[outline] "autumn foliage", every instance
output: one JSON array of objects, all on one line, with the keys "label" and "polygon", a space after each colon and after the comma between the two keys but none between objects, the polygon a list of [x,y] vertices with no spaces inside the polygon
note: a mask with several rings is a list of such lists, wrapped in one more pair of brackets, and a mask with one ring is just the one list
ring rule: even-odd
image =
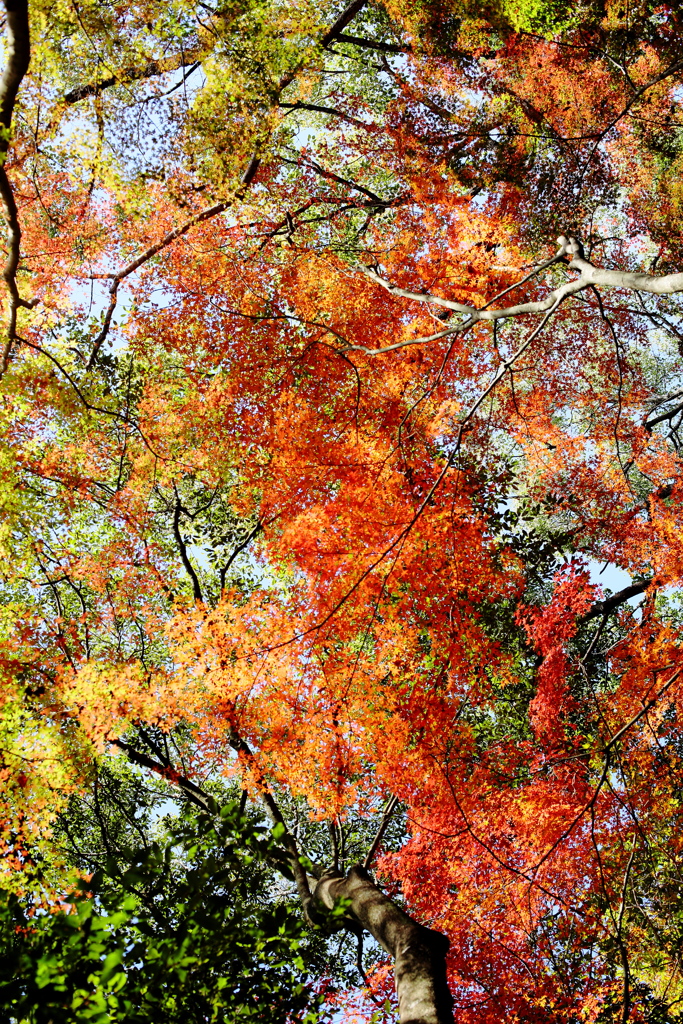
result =
[{"label": "autumn foliage", "polygon": [[[268,790],[303,799],[313,819],[335,823],[375,815],[393,795],[405,813],[405,843],[379,848],[375,875],[420,921],[449,936],[449,976],[457,1022],[674,1020],[683,991],[680,946],[683,491],[680,456],[683,375],[680,297],[627,283],[589,286],[546,311],[467,320],[467,313],[541,301],[578,275],[557,235],[576,237],[592,267],[661,277],[682,272],[681,14],[675,3],[357,3],[351,20],[326,39],[344,9],[333,2],[115,3],[31,3],[32,64],[21,84],[5,168],[21,223],[20,308],[0,388],[2,885],[47,900],[65,884],[58,865],[40,871],[55,815],[87,784],[94,759],[116,757],[147,726],[176,737],[178,770],[198,785],[217,777],[238,778],[255,802]],[[369,983],[383,1000],[391,988],[390,966],[378,965]],[[369,1018],[374,1005],[359,994],[354,1012]]]}]

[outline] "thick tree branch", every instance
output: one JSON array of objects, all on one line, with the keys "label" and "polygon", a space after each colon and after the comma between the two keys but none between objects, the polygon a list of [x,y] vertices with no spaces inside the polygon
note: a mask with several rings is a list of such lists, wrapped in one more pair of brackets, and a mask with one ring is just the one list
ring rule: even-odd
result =
[{"label": "thick tree branch", "polygon": [[651,432],[652,428],[662,422],[671,421],[674,417],[683,412],[683,403],[680,403],[673,408],[655,417],[646,419],[642,426],[649,432]]},{"label": "thick tree branch", "polygon": [[74,88],[63,97],[63,102],[68,105],[77,103],[89,97],[98,95],[107,89],[117,85],[125,85],[159,76],[200,63],[212,54],[213,46],[209,45],[212,34],[216,38],[218,28],[225,32],[225,27],[239,14],[239,7],[229,8],[219,10],[209,19],[209,23],[203,25],[205,45],[198,45],[181,48],[181,51],[161,58],[151,59],[139,65],[130,65],[112,73],[106,77],[93,82],[83,84]]},{"label": "thick tree branch", "polygon": [[184,567],[191,581],[193,589],[193,594],[195,602],[203,603],[204,599],[197,575],[187,553],[187,547],[180,531],[180,519],[182,511],[182,506],[176,490],[176,499],[173,517],[173,532]]},{"label": "thick tree branch", "polygon": [[[202,62],[213,53],[212,47],[194,46],[163,58],[151,59],[140,65],[129,65],[100,79],[77,86],[64,95],[63,103],[70,106],[90,97],[99,95],[104,91],[117,85],[126,85],[156,77]],[[321,38],[321,44],[324,48],[337,37],[366,4],[367,0],[354,0]],[[280,90],[290,83],[296,72],[284,76],[280,84]],[[389,52],[396,52],[392,49],[387,49],[389,44],[374,44],[373,48],[385,49]],[[216,15],[216,20],[225,25],[226,14]],[[346,41],[358,42],[355,37],[345,37]],[[364,41],[364,45],[372,45],[370,41]]]},{"label": "thick tree branch", "polygon": [[293,112],[297,110],[325,113],[338,118],[363,129],[368,129],[368,124],[360,120],[331,107],[301,101],[291,102],[279,101],[278,106],[283,109],[287,109]]},{"label": "thick tree branch", "polygon": [[0,358],[0,377],[6,371],[12,347],[16,337],[17,312],[20,307],[31,308],[37,303],[24,300],[20,296],[16,279],[20,256],[21,230],[15,197],[5,167],[9,146],[13,114],[18,90],[29,66],[30,60],[30,42],[27,0],[4,0],[7,14],[6,29],[7,62],[0,80],[0,198],[7,230],[7,256],[2,274],[9,297],[9,313],[7,334]]},{"label": "thick tree branch", "polygon": [[102,92],[117,85],[129,84],[165,74],[200,62],[208,56],[210,51],[203,47],[194,47],[168,57],[151,60],[140,66],[130,66],[99,80],[77,86],[64,95],[63,100],[68,105],[72,105],[92,96],[98,95]]},{"label": "thick tree branch", "polygon": [[321,44],[324,49],[333,41],[366,5],[367,0],[354,0],[345,9],[321,39]]},{"label": "thick tree branch", "polygon": [[683,273],[655,276],[649,274],[610,270],[597,267],[584,258],[582,246],[574,237],[559,236],[558,241],[560,248],[553,258],[516,284],[505,290],[501,295],[524,283],[541,270],[564,259],[570,268],[579,271],[580,276],[551,291],[544,299],[524,302],[501,308],[489,308],[496,298],[480,308],[467,305],[427,293],[416,292],[396,286],[382,277],[369,266],[357,266],[360,272],[393,295],[430,305],[436,305],[467,316],[465,322],[431,335],[410,339],[377,349],[372,349],[362,346],[350,346],[342,351],[361,351],[370,355],[382,354],[417,344],[422,344],[461,332],[479,321],[493,321],[554,310],[566,298],[598,285],[608,289],[620,289],[661,295],[683,293]]},{"label": "thick tree branch", "polygon": [[[449,943],[444,935],[419,925],[379,890],[364,867],[360,865],[353,867],[345,877],[333,869],[322,874],[311,894],[308,875],[302,865],[296,841],[287,829],[278,805],[271,793],[263,786],[260,791],[260,797],[274,823],[280,823],[285,829],[284,842],[290,852],[290,860],[305,916],[311,923],[316,924],[316,902],[330,911],[342,897],[350,900],[351,917],[342,925],[355,933],[359,926],[369,932],[394,959],[400,1024],[452,1024],[452,999],[447,984],[445,959]],[[234,730],[229,742],[251,767],[254,763],[254,756],[248,743]],[[379,839],[393,809],[392,801],[385,812]]]},{"label": "thick tree branch", "polygon": [[392,795],[386,806],[377,832],[366,855],[362,866],[367,870],[370,868],[373,859],[385,833],[398,802],[398,798]]},{"label": "thick tree branch", "polygon": [[630,585],[606,599],[594,603],[589,610],[579,621],[587,621],[600,616],[606,616],[627,602],[628,600],[645,592],[652,583],[652,579],[646,579]]},{"label": "thick tree branch", "polygon": [[9,142],[9,135],[17,93],[30,62],[30,42],[27,0],[4,0],[7,16],[6,22],[7,32],[7,62],[0,80],[0,123],[5,130],[0,139],[0,152],[6,154]]},{"label": "thick tree branch", "polygon": [[337,42],[345,42],[362,48],[366,48],[386,53],[408,53],[412,51],[408,45],[404,46],[372,40],[364,37],[358,37],[340,32],[335,37]]},{"label": "thick tree branch", "polygon": [[211,798],[207,794],[184,775],[179,773],[171,766],[163,764],[140,751],[134,746],[119,739],[110,739],[109,742],[125,752],[131,761],[140,766],[149,769],[177,786],[188,798],[191,802],[205,811],[210,812],[212,808]]},{"label": "thick tree branch", "polygon": [[[315,911],[315,903],[331,911],[340,899],[349,899],[351,915],[342,926],[358,934],[358,927],[369,932],[394,960],[400,1024],[453,1024],[452,1001],[446,978],[446,957],[449,943],[444,935],[418,924],[379,890],[364,866],[356,865],[344,876],[334,869],[321,875],[312,892],[296,841],[288,830],[276,800],[265,787],[261,787],[260,797],[272,821],[285,829],[283,841],[290,854],[290,862],[306,919],[313,924],[318,923],[320,914]],[[214,807],[210,796],[174,768],[160,752],[158,761],[123,740],[113,738],[112,744],[126,753],[131,761],[158,774],[179,787],[192,803],[210,813]],[[229,741],[250,767],[254,765],[254,756],[247,742],[234,729]],[[383,823],[390,817],[390,804],[384,814]]]}]

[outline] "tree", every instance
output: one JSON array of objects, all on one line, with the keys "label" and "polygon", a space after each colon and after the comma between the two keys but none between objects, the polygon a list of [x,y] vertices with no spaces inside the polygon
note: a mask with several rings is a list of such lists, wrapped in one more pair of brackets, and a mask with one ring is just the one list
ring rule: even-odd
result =
[{"label": "tree", "polygon": [[285,903],[275,904],[266,861],[287,870],[287,857],[262,827],[247,819],[237,802],[214,807],[212,816],[187,813],[166,822],[167,836],[154,839],[148,812],[155,806],[137,779],[123,779],[105,771],[98,778],[93,809],[73,799],[63,821],[70,845],[94,872],[62,908],[53,907],[51,913],[31,914],[12,893],[3,903],[3,969],[0,984],[0,1002],[9,1018],[22,1024],[61,1021],[150,1021],[160,1016],[169,1021],[276,1020],[319,1020],[320,999],[305,982],[305,961],[315,963],[317,941]]},{"label": "tree", "polygon": [[[34,868],[70,792],[82,791],[97,759],[121,755],[172,782],[201,807],[216,777],[234,778],[280,827],[306,918],[343,903],[350,931],[368,930],[384,947],[396,979],[401,1022],[440,1022],[456,1020],[675,1019],[679,1002],[680,506],[681,339],[680,96],[683,59],[679,5],[543,2],[333,3],[91,4],[6,3],[7,69],[0,85],[7,254],[2,392],[4,857],[8,884],[23,893],[41,887]],[[330,826],[330,868],[307,859],[277,796],[284,789]],[[339,856],[347,821],[376,818],[377,837],[351,868]],[[405,809],[407,841],[392,850],[384,833],[396,805]],[[400,886],[403,906],[384,894]]]}]

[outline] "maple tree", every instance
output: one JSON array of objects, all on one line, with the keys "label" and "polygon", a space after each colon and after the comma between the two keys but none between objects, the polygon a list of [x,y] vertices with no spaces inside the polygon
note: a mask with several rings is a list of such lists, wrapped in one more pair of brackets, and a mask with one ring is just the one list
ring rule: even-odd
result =
[{"label": "maple tree", "polygon": [[[407,1022],[676,1019],[683,992],[680,955],[681,547],[680,425],[683,421],[681,188],[683,48],[679,5],[643,2],[362,2],[102,3],[5,0],[5,69],[0,85],[0,192],[5,216],[1,441],[3,886],[50,907],[76,880],[51,848],[55,818],[89,785],[98,762],[123,757],[165,779],[206,811],[212,779],[234,779],[278,826],[306,920],[372,934],[389,958],[372,969],[364,991],[382,1004],[396,982],[399,1020]],[[280,793],[329,826],[329,863],[309,860]],[[367,819],[377,832],[365,851],[344,851],[349,823]],[[370,1017],[375,1004],[347,992],[347,1012]],[[386,841],[397,808],[405,815],[403,842]]]}]

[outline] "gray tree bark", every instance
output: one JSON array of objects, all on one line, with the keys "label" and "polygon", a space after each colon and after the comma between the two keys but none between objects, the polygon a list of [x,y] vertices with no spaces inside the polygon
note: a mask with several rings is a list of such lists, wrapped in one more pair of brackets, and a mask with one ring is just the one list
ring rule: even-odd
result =
[{"label": "gray tree bark", "polygon": [[446,957],[449,945],[448,939],[441,933],[425,927],[416,922],[378,889],[367,870],[360,865],[355,865],[345,876],[335,871],[327,871],[318,882],[314,891],[314,899],[330,910],[341,897],[350,900],[350,910],[362,928],[371,934],[393,959],[400,1024],[453,1024],[452,1001],[446,978]]}]

